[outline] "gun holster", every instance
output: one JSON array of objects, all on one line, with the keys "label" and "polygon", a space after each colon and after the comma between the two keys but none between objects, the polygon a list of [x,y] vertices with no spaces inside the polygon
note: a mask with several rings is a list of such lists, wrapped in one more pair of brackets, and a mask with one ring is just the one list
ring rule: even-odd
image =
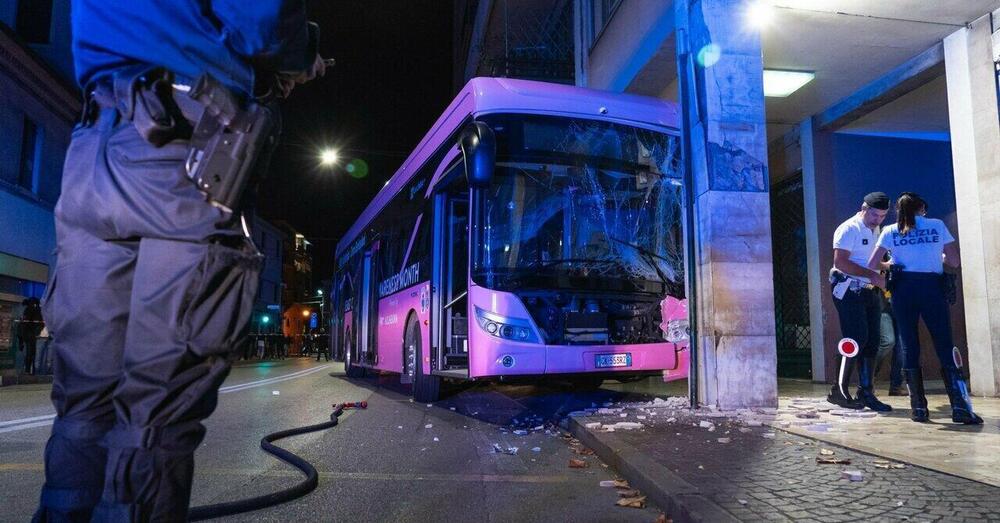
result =
[{"label": "gun holster", "polygon": [[209,198],[213,205],[231,213],[239,208],[246,189],[259,181],[266,166],[266,158],[277,141],[280,130],[280,113],[276,106],[250,102],[244,108],[239,99],[228,89],[206,73],[199,79],[189,92],[189,96],[203,105],[205,109],[190,138],[190,150],[185,166],[188,175]]},{"label": "gun holster", "polygon": [[130,120],[137,131],[150,144],[159,147],[175,139],[189,137],[192,130],[190,125],[173,98],[173,73],[161,67],[151,67],[147,65],[138,65],[124,68],[116,72],[113,77],[113,86],[115,105],[122,118]]}]

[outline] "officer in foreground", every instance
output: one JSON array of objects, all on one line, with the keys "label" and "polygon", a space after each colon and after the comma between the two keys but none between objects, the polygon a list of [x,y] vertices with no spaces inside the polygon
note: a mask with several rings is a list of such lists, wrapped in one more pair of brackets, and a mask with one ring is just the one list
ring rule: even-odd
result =
[{"label": "officer in foreground", "polygon": [[899,336],[905,360],[904,373],[909,391],[911,406],[911,420],[918,422],[929,422],[929,413],[920,363],[920,347],[917,322],[922,318],[931,336],[936,354],[941,365],[942,376],[952,409],[952,420],[957,423],[979,425],[985,422],[974,412],[963,377],[958,349],[954,347],[948,307],[950,302],[946,289],[948,277],[943,270],[943,264],[957,270],[961,263],[957,242],[941,219],[927,218],[927,203],[918,195],[907,191],[898,198],[896,208],[897,222],[885,228],[879,236],[876,249],[869,262],[869,267],[877,267],[882,257],[887,251],[892,253],[892,304],[899,327]]},{"label": "officer in foreground", "polygon": [[[840,374],[828,397],[828,401],[844,408],[862,409],[866,406],[875,411],[891,411],[890,406],[878,400],[875,395],[873,382],[876,356],[880,339],[881,309],[881,289],[885,289],[885,280],[880,271],[883,267],[869,268],[868,262],[874,250],[879,228],[888,213],[889,198],[883,192],[874,192],[865,196],[860,210],[836,229],[833,240],[834,256],[834,266],[830,273],[830,281],[834,302],[840,321],[843,337],[856,340],[860,352],[854,357],[841,356]],[[855,360],[857,364],[859,386],[856,398],[852,398],[848,392]]]},{"label": "officer in foreground", "polygon": [[216,408],[218,388],[228,373],[236,342],[243,340],[263,260],[250,240],[239,209],[257,157],[267,154],[277,135],[275,108],[253,103],[265,87],[280,96],[324,71],[317,53],[318,30],[305,19],[304,0],[114,0],[73,0],[72,7],[73,50],[77,80],[85,93],[84,113],[67,152],[61,196],[56,208],[57,264],[44,298],[44,313],[53,338],[55,375],[52,398],[57,414],[45,452],[46,477],[35,521],[186,521],[188,512],[195,450],[205,435],[203,421]]}]

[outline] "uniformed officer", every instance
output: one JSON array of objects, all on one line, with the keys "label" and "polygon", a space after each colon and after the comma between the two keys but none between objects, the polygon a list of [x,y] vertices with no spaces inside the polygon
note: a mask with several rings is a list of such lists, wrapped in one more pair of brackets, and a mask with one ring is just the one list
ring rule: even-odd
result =
[{"label": "uniformed officer", "polygon": [[208,73],[244,102],[268,80],[282,93],[324,71],[316,49],[318,33],[306,20],[303,0],[74,0],[71,7],[73,51],[76,75],[86,97],[83,121],[73,132],[64,167],[61,196],[56,206],[57,260],[44,300],[44,312],[55,348],[52,398],[57,414],[45,452],[45,481],[34,521],[186,521],[196,448],[206,433],[201,422],[213,411],[237,341],[244,338],[262,259],[247,237],[239,214],[212,205],[186,174],[190,130],[205,109],[185,94],[195,80]]},{"label": "uniformed officer", "polygon": [[[887,214],[889,206],[889,198],[883,192],[874,192],[865,196],[860,211],[844,222],[836,229],[833,240],[834,261],[830,276],[833,298],[840,321],[843,337],[856,340],[860,353],[850,359],[841,355],[841,372],[828,397],[828,401],[845,408],[860,409],[866,407],[878,411],[890,411],[891,407],[877,399],[874,392],[873,380],[876,356],[880,339],[881,308],[879,288],[884,288],[885,281],[879,270],[868,268],[868,261],[874,249],[879,227]],[[857,366],[859,385],[856,398],[850,397],[849,388],[852,371]]]},{"label": "uniformed officer", "polygon": [[929,422],[929,415],[919,360],[920,350],[917,321],[922,318],[932,338],[936,354],[941,364],[942,374],[952,409],[952,421],[965,424],[982,424],[984,420],[974,413],[953,344],[948,305],[945,298],[943,264],[956,269],[961,265],[957,243],[944,223],[938,219],[926,218],[927,205],[918,194],[906,192],[901,195],[896,204],[897,223],[889,225],[881,233],[868,265],[873,268],[880,267],[878,261],[887,251],[891,252],[893,261],[891,302],[895,314],[904,356],[904,374],[909,390],[913,421]]}]

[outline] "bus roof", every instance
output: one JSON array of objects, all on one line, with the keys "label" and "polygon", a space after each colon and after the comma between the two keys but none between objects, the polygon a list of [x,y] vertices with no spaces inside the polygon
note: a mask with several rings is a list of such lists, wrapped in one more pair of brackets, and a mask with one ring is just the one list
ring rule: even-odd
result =
[{"label": "bus roof", "polygon": [[468,117],[494,113],[507,113],[560,115],[592,118],[628,124],[674,128],[679,128],[679,117],[676,104],[656,98],[588,89],[574,86],[516,79],[479,77],[471,79],[462,89],[403,163],[338,243],[335,255],[339,257],[392,198]]}]

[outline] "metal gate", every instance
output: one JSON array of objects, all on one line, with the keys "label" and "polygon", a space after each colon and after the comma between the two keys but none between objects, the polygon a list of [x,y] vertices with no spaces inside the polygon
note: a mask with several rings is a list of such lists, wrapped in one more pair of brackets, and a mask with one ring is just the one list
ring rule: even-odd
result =
[{"label": "metal gate", "polygon": [[778,373],[778,377],[801,378],[811,378],[810,320],[807,275],[807,262],[802,177],[801,172],[779,183],[772,188],[770,195],[774,281],[775,312]]}]

